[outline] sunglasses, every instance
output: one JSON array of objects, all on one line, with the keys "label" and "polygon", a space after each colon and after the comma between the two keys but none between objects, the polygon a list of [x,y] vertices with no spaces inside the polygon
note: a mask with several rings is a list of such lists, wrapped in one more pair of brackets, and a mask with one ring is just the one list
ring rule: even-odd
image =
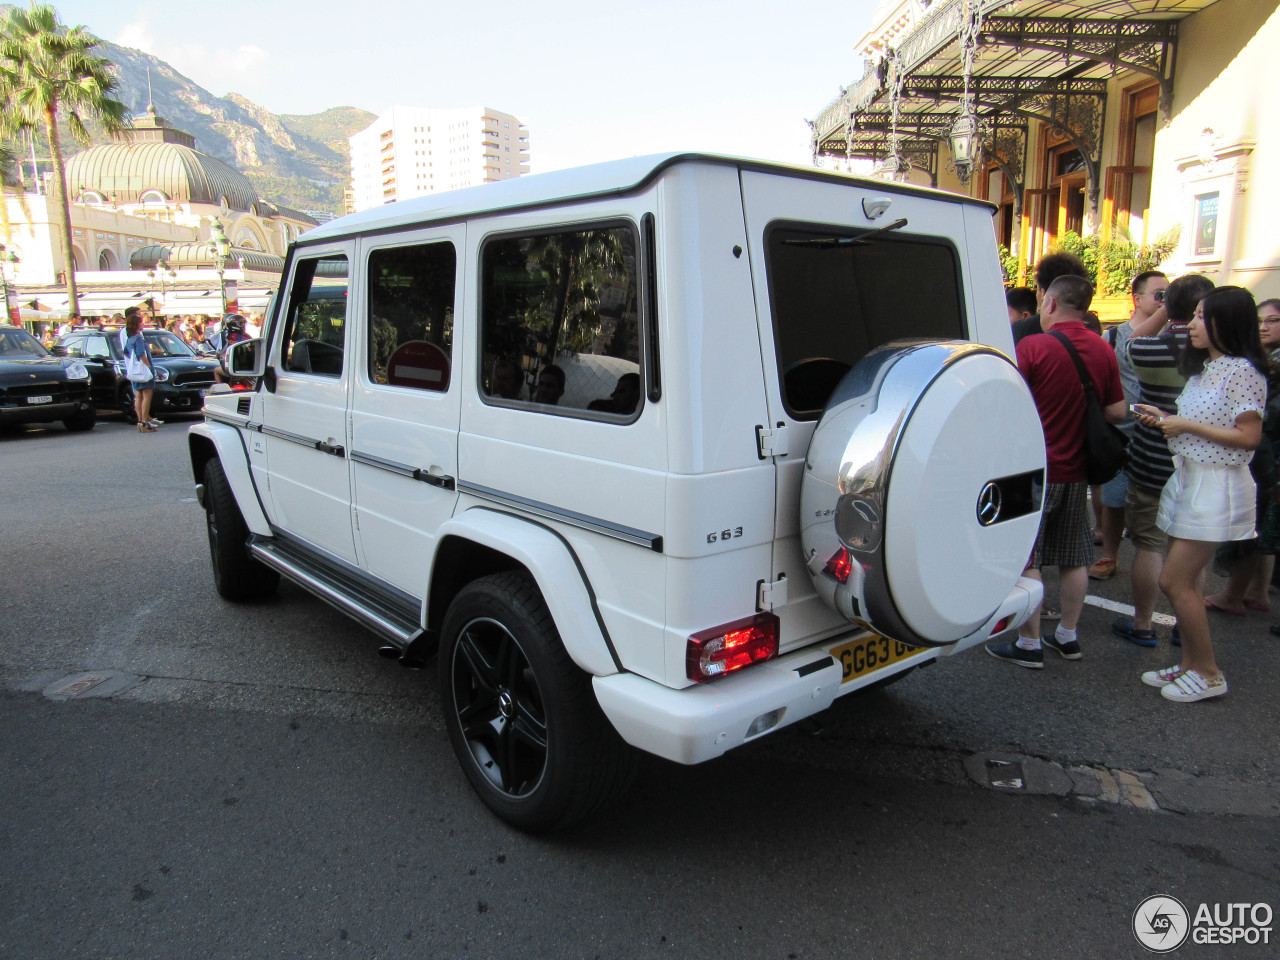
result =
[{"label": "sunglasses", "polygon": [[1166,298],[1166,290],[1157,290],[1152,295],[1153,299],[1158,303],[1163,303]]}]

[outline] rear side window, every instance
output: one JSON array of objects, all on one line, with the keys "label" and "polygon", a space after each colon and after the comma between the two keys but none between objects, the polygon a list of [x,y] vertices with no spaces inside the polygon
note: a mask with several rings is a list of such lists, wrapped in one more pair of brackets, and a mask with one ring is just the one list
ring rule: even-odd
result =
[{"label": "rear side window", "polygon": [[588,229],[496,238],[486,243],[482,256],[482,336],[481,393],[492,402],[528,405],[542,413],[571,412],[607,419],[632,419],[642,405],[641,356],[636,232],[628,225],[607,225]]},{"label": "rear side window", "polygon": [[345,349],[348,261],[344,255],[331,255],[317,258],[298,259],[290,291],[283,338],[282,366],[286,371],[335,378],[341,377]]},{"label": "rear side window", "polygon": [[373,251],[369,258],[369,378],[376,383],[419,390],[443,392],[449,390],[456,264],[456,251],[450,242],[438,242]]},{"label": "rear side window", "polygon": [[796,419],[817,419],[843,374],[874,348],[895,341],[966,338],[957,256],[949,244],[889,234],[858,238],[859,231],[803,226],[774,226],[766,235],[766,258],[778,365],[785,408]]}]

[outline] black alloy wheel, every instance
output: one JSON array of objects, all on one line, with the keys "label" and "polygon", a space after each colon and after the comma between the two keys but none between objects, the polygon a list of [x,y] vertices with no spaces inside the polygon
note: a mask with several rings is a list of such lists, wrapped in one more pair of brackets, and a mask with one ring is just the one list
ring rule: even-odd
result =
[{"label": "black alloy wheel", "polygon": [[545,772],[547,761],[547,721],[537,680],[518,641],[502,623],[488,618],[476,618],[463,626],[455,652],[454,693],[459,722],[474,762],[496,789],[509,798],[525,798],[535,791]]},{"label": "black alloy wheel", "polygon": [[439,654],[439,681],[444,718],[455,753],[471,786],[495,814],[512,825],[531,832],[556,831],[582,819],[623,792],[635,773],[635,752],[623,742],[600,711],[587,676],[568,656],[536,583],[525,573],[502,573],[475,580],[458,594],[444,619]]}]

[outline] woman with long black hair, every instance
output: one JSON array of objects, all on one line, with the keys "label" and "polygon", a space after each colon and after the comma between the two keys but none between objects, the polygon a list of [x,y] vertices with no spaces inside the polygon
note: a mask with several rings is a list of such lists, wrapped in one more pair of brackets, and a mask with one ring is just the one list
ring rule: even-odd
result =
[{"label": "woman with long black hair", "polygon": [[1200,303],[1188,328],[1189,340],[1179,360],[1179,372],[1190,378],[1177,402],[1178,415],[1164,417],[1157,408],[1136,404],[1135,413],[1142,422],[1160,428],[1174,456],[1175,471],[1162,492],[1156,524],[1169,535],[1169,548],[1159,581],[1177,616],[1182,642],[1181,664],[1142,674],[1143,683],[1160,687],[1163,697],[1178,702],[1193,702],[1226,694],[1227,682],[1215,660],[1202,589],[1204,571],[1220,542],[1251,539],[1255,532],[1255,486],[1248,465],[1260,441],[1270,361],[1260,342],[1257,309],[1252,295],[1242,287],[1226,286],[1211,291]]}]

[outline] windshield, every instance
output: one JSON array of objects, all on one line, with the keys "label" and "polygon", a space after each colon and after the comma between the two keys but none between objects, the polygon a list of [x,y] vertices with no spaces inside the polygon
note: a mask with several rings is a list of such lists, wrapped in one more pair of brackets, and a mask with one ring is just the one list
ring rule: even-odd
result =
[{"label": "windshield", "polygon": [[144,336],[153,357],[187,357],[194,356],[194,351],[179,337],[170,331],[144,331]]},{"label": "windshield", "polygon": [[26,331],[15,329],[0,330],[0,356],[7,357],[16,357],[29,356],[42,357],[50,355],[43,345]]}]

